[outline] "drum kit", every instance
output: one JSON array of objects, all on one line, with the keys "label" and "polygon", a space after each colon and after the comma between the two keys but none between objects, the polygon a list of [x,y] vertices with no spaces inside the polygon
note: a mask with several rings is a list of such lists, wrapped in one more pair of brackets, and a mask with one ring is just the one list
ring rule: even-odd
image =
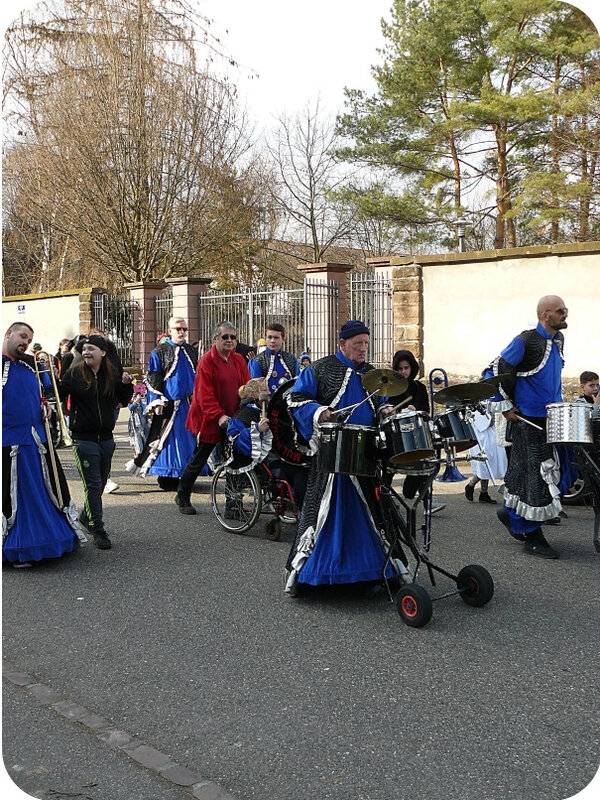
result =
[{"label": "drum kit", "polygon": [[[356,425],[349,422],[352,411],[375,395],[382,397],[393,397],[407,393],[408,381],[395,371],[387,369],[372,369],[361,377],[367,395],[361,402],[341,409],[333,409],[336,420],[318,425],[320,440],[316,458],[318,468],[326,472],[365,478],[377,478],[376,496],[381,504],[385,538],[389,544],[383,575],[389,596],[393,600],[389,584],[385,579],[385,569],[399,551],[406,557],[402,544],[412,553],[416,565],[410,573],[411,581],[402,586],[396,598],[397,610],[405,623],[415,627],[422,627],[431,618],[431,599],[425,589],[415,582],[421,565],[427,569],[431,583],[435,585],[434,573],[438,572],[456,582],[457,589],[443,597],[458,593],[468,605],[485,605],[493,596],[493,581],[487,570],[477,565],[470,565],[455,575],[434,564],[428,556],[431,540],[432,483],[440,468],[442,448],[450,452],[452,456],[475,445],[477,440],[471,420],[478,404],[496,394],[493,381],[456,385],[437,392],[434,396],[436,403],[450,406],[432,418],[427,413],[401,408],[411,403],[409,395],[375,426]],[[423,476],[416,496],[410,503],[393,488],[392,479],[395,471]],[[425,512],[422,528],[424,544],[422,549],[417,543],[417,508],[422,499]]]}]

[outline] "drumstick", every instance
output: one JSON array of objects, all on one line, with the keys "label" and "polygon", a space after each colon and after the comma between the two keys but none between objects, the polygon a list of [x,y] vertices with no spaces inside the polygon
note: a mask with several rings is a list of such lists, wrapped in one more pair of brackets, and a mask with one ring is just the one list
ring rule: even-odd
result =
[{"label": "drumstick", "polygon": [[526,419],[525,418],[515,414],[515,418],[523,422],[524,422],[540,431],[543,431],[544,429],[536,424]]},{"label": "drumstick", "polygon": [[261,403],[262,411],[262,418],[267,418],[266,408],[266,404],[270,397],[270,392],[259,392],[259,402]]},{"label": "drumstick", "polygon": [[391,414],[392,413],[403,406],[407,404],[412,400],[412,396],[409,396],[391,409],[393,410],[389,413]]}]

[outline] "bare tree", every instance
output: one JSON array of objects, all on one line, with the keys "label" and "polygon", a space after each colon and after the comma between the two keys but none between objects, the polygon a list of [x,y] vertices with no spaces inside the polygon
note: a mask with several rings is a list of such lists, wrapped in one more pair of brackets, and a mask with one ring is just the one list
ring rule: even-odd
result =
[{"label": "bare tree", "polygon": [[321,261],[326,251],[332,244],[347,239],[352,230],[353,222],[344,205],[334,197],[335,190],[346,180],[340,169],[336,153],[339,146],[339,139],[335,131],[335,122],[324,118],[318,98],[313,109],[308,103],[303,111],[291,117],[284,113],[279,119],[274,142],[268,145],[268,150],[273,160],[277,176],[277,183],[273,191],[273,199],[294,235],[312,246],[312,256],[315,262]]},{"label": "bare tree", "polygon": [[[44,5],[42,17],[23,14],[8,32],[5,53],[5,85],[17,100],[20,133],[8,147],[10,166],[6,180],[13,183],[13,219],[28,213],[37,237],[40,289],[56,278],[59,263],[63,280],[81,279],[81,269],[103,273],[111,281],[143,281],[185,274],[204,274],[225,259],[231,268],[243,272],[248,260],[247,241],[253,237],[260,209],[265,205],[265,184],[253,157],[249,127],[231,84],[211,73],[206,65],[198,66],[198,34],[188,8],[177,0],[160,3],[149,0],[91,0],[87,3],[68,0],[61,12]],[[28,182],[22,183],[26,161]],[[78,263],[77,276],[70,268]],[[48,247],[50,240],[60,246]]]}]

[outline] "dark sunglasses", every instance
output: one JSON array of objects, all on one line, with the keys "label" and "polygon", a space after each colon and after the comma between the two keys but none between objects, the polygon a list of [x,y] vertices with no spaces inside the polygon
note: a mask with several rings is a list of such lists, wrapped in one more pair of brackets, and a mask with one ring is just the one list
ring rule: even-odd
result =
[{"label": "dark sunglasses", "polygon": [[185,327],[176,327],[173,329],[179,332],[187,332],[189,328]]},{"label": "dark sunglasses", "polygon": [[235,340],[237,339],[237,335],[235,334],[223,334],[219,337],[223,340]]}]

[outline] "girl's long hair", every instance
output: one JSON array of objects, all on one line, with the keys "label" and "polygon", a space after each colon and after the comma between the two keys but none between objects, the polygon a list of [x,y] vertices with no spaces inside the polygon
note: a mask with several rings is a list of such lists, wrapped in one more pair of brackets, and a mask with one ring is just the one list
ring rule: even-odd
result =
[{"label": "girl's long hair", "polygon": [[[105,381],[102,394],[108,398],[112,397],[114,400],[114,389],[117,373],[107,353],[102,360],[99,373],[104,372]],[[89,390],[92,386],[94,382],[94,374],[92,369],[82,360],[73,365],[73,372],[78,373],[82,380],[86,389]]]}]

